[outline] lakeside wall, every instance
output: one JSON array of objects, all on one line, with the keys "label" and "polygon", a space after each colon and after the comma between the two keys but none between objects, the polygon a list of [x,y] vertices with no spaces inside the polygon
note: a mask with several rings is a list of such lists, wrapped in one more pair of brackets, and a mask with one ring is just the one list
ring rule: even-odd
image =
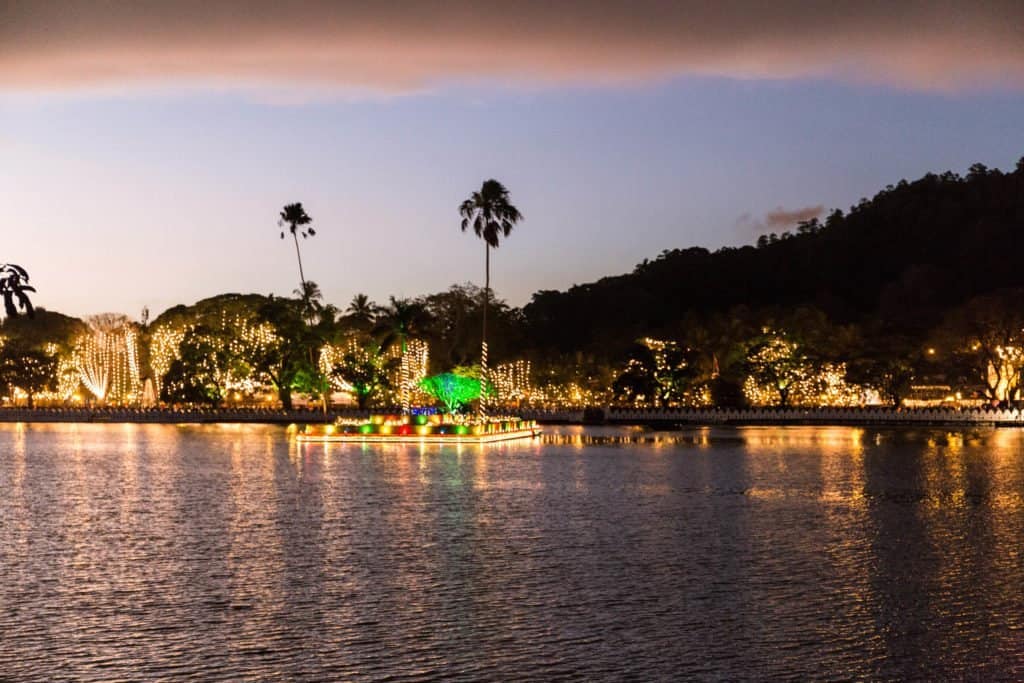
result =
[{"label": "lakeside wall", "polygon": [[[158,423],[169,424],[188,423],[192,424],[219,423],[283,424],[323,422],[342,415],[336,410],[325,415],[322,410],[226,409],[168,409],[102,408],[0,408],[0,423],[23,422],[106,423]],[[354,413],[343,412],[345,416],[353,416]]]},{"label": "lakeside wall", "polygon": [[[518,410],[523,418],[536,420],[542,424],[639,425],[669,426],[680,425],[980,425],[1024,426],[1024,412],[1018,409],[966,408],[930,408],[898,409],[887,407],[844,408],[650,409],[634,409],[606,407],[570,410]],[[265,424],[320,423],[340,418],[366,418],[371,412],[354,409],[332,409],[326,415],[319,410],[227,409],[50,408],[0,408],[0,422],[133,423],[195,424],[212,423],[242,423]]]},{"label": "lakeside wall", "polygon": [[902,409],[878,406],[859,408],[754,408],[734,409],[730,408],[636,409],[608,407],[573,410],[522,410],[522,417],[544,423],[588,424],[702,425],[972,425],[1024,426],[1024,412],[1018,409],[964,408],[945,407]]}]

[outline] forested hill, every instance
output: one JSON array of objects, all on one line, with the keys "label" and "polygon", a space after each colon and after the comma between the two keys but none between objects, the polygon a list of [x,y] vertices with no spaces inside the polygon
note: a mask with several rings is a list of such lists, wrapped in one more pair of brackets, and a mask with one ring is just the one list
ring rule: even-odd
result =
[{"label": "forested hill", "polygon": [[641,335],[676,330],[689,314],[705,315],[725,312],[739,304],[755,309],[814,305],[836,322],[881,321],[885,329],[917,335],[940,320],[945,311],[973,296],[1003,287],[1024,286],[1024,158],[1010,174],[975,164],[965,177],[949,172],[891,186],[844,213],[836,210],[823,222],[801,223],[793,234],[762,237],[757,245],[711,251],[701,248],[666,251],[656,259],[639,264],[632,273],[573,287],[565,292],[539,291],[524,311],[536,347],[566,351],[611,351]]}]

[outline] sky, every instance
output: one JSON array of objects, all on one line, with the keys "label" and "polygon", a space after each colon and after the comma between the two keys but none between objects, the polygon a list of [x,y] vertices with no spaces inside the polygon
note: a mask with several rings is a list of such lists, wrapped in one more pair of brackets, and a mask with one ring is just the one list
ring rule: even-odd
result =
[{"label": "sky", "polygon": [[1024,5],[1016,2],[811,2],[655,2],[650,0],[487,3],[204,1],[108,3],[22,0],[0,6],[0,211],[6,226],[0,262],[19,263],[31,272],[38,305],[78,316],[112,310],[136,316],[225,292],[291,293],[300,284],[293,243],[279,239],[278,214],[283,204],[302,201],[318,233],[300,244],[306,276],[320,285],[327,300],[343,307],[359,291],[377,299],[425,294],[483,278],[483,242],[459,230],[458,205],[488,177],[502,180],[525,219],[492,256],[492,287],[512,304],[523,305],[539,289],[559,289],[624,272],[665,249],[747,244],[832,208],[845,209],[891,183],[949,169],[963,173],[975,161],[1010,171],[1024,151]]}]

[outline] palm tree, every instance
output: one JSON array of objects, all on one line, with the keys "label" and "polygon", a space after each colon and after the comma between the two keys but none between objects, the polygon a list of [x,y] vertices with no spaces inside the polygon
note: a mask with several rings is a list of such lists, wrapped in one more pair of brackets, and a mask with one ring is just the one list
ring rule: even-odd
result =
[{"label": "palm tree", "polygon": [[[306,212],[301,203],[286,204],[280,214],[278,225],[282,227],[288,225],[294,239],[302,287],[305,288],[305,281],[302,265],[301,256],[297,239],[299,234],[304,238],[315,236],[315,229],[311,227],[305,227],[311,225],[312,219]],[[285,239],[285,232],[281,230],[281,238]]]},{"label": "palm tree", "polygon": [[322,308],[322,293],[318,285],[313,281],[303,281],[301,288],[293,290],[293,294],[299,298],[303,313],[303,316],[308,323],[313,324],[318,316]]},{"label": "palm tree", "polygon": [[26,293],[36,291],[34,287],[28,286],[29,276],[25,269],[15,264],[2,264],[0,268],[0,297],[2,297],[5,310],[8,316],[13,317],[17,316],[19,307],[29,318],[34,317],[34,309]]},{"label": "palm tree", "polygon": [[[485,387],[488,379],[487,360],[487,316],[489,296],[489,249],[499,247],[501,238],[509,236],[515,224],[521,220],[522,216],[518,209],[509,202],[509,192],[498,180],[490,179],[483,182],[480,190],[471,194],[469,198],[460,205],[459,212],[462,217],[461,228],[464,233],[470,225],[477,236],[485,241],[485,286],[483,292],[483,321],[481,355],[481,382]],[[484,394],[481,392],[480,413],[484,412]]]},{"label": "palm tree", "polygon": [[366,294],[358,293],[354,297],[345,311],[345,317],[356,326],[361,327],[365,326],[368,327],[373,324],[379,307],[373,303]]},{"label": "palm tree", "polygon": [[408,340],[425,334],[431,322],[431,318],[425,306],[418,302],[407,299],[396,299],[393,295],[390,299],[390,305],[381,309],[372,333],[380,339],[380,347],[382,353],[398,343],[401,353],[401,380],[400,393],[403,412],[409,412],[409,388],[408,367],[406,357]]}]

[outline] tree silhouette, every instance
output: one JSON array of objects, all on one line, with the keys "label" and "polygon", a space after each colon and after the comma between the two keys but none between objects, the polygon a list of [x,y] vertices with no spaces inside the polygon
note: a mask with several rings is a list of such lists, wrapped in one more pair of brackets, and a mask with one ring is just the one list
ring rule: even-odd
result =
[{"label": "tree silhouette", "polygon": [[[294,240],[300,274],[301,287],[304,291],[306,281],[304,276],[298,240],[300,234],[304,239],[316,235],[315,229],[310,226],[312,219],[306,212],[301,202],[284,205],[278,224],[281,228],[287,225]],[[285,239],[285,232],[281,230],[281,239]]]},{"label": "tree silhouette", "polygon": [[368,329],[374,324],[379,307],[372,302],[366,294],[358,293],[352,299],[349,305],[345,310],[345,319],[354,327],[361,329]]},{"label": "tree silhouette", "polygon": [[3,299],[4,307],[7,315],[13,317],[18,316],[18,307],[29,317],[34,317],[34,309],[26,292],[36,292],[35,288],[28,285],[29,276],[26,270],[20,266],[13,264],[0,265],[0,295]]},{"label": "tree silhouette", "polygon": [[[499,247],[501,238],[509,236],[515,224],[522,220],[522,216],[518,209],[510,203],[508,190],[497,180],[490,179],[483,182],[480,190],[472,193],[460,206],[459,212],[462,217],[461,228],[464,233],[471,225],[475,234],[485,242],[485,286],[483,292],[483,313],[481,355],[481,380],[486,383],[488,377],[487,364],[487,314],[489,295],[489,249]],[[484,413],[484,400],[480,399],[480,411]]]}]

